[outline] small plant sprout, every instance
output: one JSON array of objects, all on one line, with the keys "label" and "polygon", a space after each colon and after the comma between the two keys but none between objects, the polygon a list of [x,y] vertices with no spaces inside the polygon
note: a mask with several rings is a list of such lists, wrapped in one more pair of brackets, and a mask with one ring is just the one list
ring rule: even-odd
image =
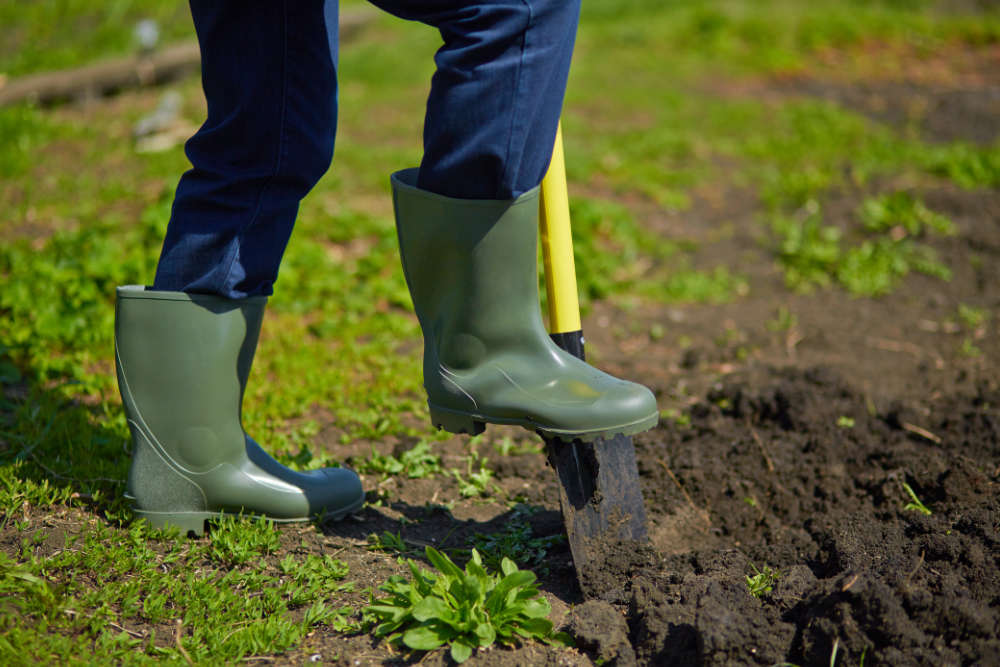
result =
[{"label": "small plant sprout", "polygon": [[750,593],[754,598],[760,598],[772,591],[775,582],[780,576],[778,572],[766,565],[762,569],[758,569],[753,563],[749,563],[754,572],[753,576],[746,575],[745,580]]},{"label": "small plant sprout", "polygon": [[786,306],[779,306],[775,318],[766,322],[766,327],[773,332],[786,332],[795,328],[798,323],[798,317]]},{"label": "small plant sprout", "polygon": [[412,550],[398,532],[394,534],[388,531],[383,531],[381,535],[372,533],[368,537],[369,544],[368,549],[373,551],[394,552],[402,554],[406,554]]},{"label": "small plant sprout", "polygon": [[976,345],[975,345],[970,337],[964,338],[960,347],[959,348],[959,354],[963,356],[963,357],[972,358],[978,357],[982,355],[982,350]]},{"label": "small plant sprout", "polygon": [[[477,453],[473,452],[466,458],[466,474],[464,475],[457,469],[451,468],[448,472],[455,478],[459,485],[459,492],[462,497],[469,498],[481,497],[489,495],[493,471],[489,468],[485,457],[479,457]],[[496,485],[492,485],[494,490],[500,490]]]},{"label": "small plant sprout", "polygon": [[848,429],[855,427],[855,419],[851,417],[843,415],[837,418],[836,424],[838,427]]},{"label": "small plant sprout", "polygon": [[493,443],[493,447],[496,452],[502,456],[542,453],[543,443],[528,440],[516,441],[508,435],[500,440]]},{"label": "small plant sprout", "polygon": [[960,302],[957,309],[957,316],[962,325],[968,330],[973,331],[980,329],[990,320],[990,312],[986,309],[968,305]]},{"label": "small plant sprout", "polygon": [[397,475],[404,475],[412,479],[418,479],[431,477],[441,472],[441,463],[440,456],[432,452],[429,443],[425,441],[420,441],[410,449],[398,455],[380,455],[373,445],[371,454],[368,458],[351,461],[359,472],[379,474],[386,478]]},{"label": "small plant sprout", "polygon": [[408,560],[412,578],[408,580],[396,574],[379,588],[389,595],[375,600],[363,612],[379,620],[374,630],[375,637],[387,637],[389,642],[420,651],[431,651],[447,645],[452,659],[459,664],[468,659],[476,649],[494,644],[515,645],[528,638],[553,643],[567,643],[568,636],[553,633],[553,624],[547,618],[551,610],[549,603],[539,592],[532,572],[518,569],[510,559],[503,559],[499,576],[486,571],[478,552],[474,548],[463,572],[447,555],[427,546],[425,555],[437,572],[422,570],[414,560]]},{"label": "small plant sprout", "polygon": [[510,559],[519,565],[540,568],[539,572],[544,575],[548,571],[545,562],[548,551],[556,545],[565,541],[565,535],[560,534],[541,537],[533,537],[533,530],[526,517],[532,512],[526,505],[517,505],[501,532],[485,534],[476,533],[468,541],[468,545],[478,550],[487,567],[499,569],[504,559]]},{"label": "small plant sprout", "polygon": [[905,505],[903,509],[917,511],[925,515],[931,515],[932,511],[921,501],[911,486],[904,481],[902,484],[903,489],[911,499],[911,501]]},{"label": "small plant sprout", "polygon": [[675,424],[680,427],[687,427],[691,425],[691,418],[690,414],[681,411],[675,408],[669,408],[661,410],[660,415],[663,419],[672,421]]}]

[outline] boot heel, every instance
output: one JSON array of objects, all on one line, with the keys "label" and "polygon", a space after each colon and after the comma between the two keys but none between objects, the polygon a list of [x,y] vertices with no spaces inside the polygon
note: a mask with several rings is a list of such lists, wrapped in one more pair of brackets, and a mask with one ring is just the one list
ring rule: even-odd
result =
[{"label": "boot heel", "polygon": [[204,512],[152,512],[134,509],[133,513],[136,518],[144,519],[155,529],[165,529],[169,527],[177,528],[182,536],[186,536],[190,533],[194,533],[198,537],[203,536],[205,531],[205,522],[210,519],[219,517],[218,513]]},{"label": "boot heel", "polygon": [[431,420],[434,426],[440,430],[458,434],[465,433],[475,436],[481,434],[485,429],[485,422],[476,420],[471,416],[437,408],[429,404]]}]

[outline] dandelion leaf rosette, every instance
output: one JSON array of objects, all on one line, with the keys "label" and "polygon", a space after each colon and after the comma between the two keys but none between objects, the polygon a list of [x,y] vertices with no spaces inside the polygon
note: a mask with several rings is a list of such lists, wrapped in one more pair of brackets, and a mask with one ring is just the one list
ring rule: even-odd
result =
[{"label": "dandelion leaf rosette", "polygon": [[365,610],[381,621],[375,628],[375,635],[420,651],[430,651],[448,645],[451,657],[458,663],[466,661],[477,648],[489,646],[496,642],[512,646],[524,638],[549,642],[562,640],[552,635],[552,623],[547,618],[551,610],[549,603],[540,595],[533,572],[521,570],[509,559],[503,559],[499,576],[487,571],[478,552],[474,549],[463,571],[447,555],[427,546],[426,558],[438,572],[434,573],[423,570],[412,560],[408,561],[412,579],[394,576],[379,588],[388,595],[376,601]]}]

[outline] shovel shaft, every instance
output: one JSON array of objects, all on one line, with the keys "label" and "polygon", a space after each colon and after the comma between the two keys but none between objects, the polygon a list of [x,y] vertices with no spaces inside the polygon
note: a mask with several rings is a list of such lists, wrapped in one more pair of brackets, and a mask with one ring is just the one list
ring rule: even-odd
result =
[{"label": "shovel shaft", "polygon": [[[644,508],[632,440],[624,435],[591,443],[546,439],[548,459],[555,470],[560,483],[560,502],[575,566],[581,587],[587,597],[598,597],[602,592],[593,586],[591,572],[600,570],[603,544],[624,541],[634,544],[644,544],[647,539]],[[577,292],[561,126],[557,132],[551,163],[541,185],[540,230],[547,296],[550,334],[557,346],[584,360],[583,337]]]},{"label": "shovel shaft", "polygon": [[560,124],[557,133],[550,166],[541,184],[540,211],[540,232],[547,298],[550,332],[561,346],[560,336],[573,336],[581,331],[581,325],[573,250],[563,144]]}]

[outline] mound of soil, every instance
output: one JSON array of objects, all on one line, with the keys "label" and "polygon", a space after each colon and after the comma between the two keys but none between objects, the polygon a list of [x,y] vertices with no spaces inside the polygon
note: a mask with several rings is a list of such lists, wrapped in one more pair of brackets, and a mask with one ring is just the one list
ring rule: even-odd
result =
[{"label": "mound of soil", "polygon": [[[773,664],[787,660],[800,664],[828,664],[835,652],[847,664],[952,664],[996,664],[1000,656],[1000,507],[997,502],[997,462],[1000,457],[1000,393],[992,385],[936,402],[936,409],[924,417],[900,402],[874,411],[870,400],[828,369],[765,368],[732,375],[691,409],[689,426],[662,428],[637,444],[654,545],[665,557],[660,568],[645,567],[631,575],[627,611],[630,643],[640,664]],[[574,609],[572,628],[607,627],[606,641],[586,640],[605,661],[618,655],[616,634],[605,603],[589,603]],[[772,591],[751,596],[745,578],[767,568],[776,572]],[[915,509],[908,488],[929,508],[930,515]]]}]

